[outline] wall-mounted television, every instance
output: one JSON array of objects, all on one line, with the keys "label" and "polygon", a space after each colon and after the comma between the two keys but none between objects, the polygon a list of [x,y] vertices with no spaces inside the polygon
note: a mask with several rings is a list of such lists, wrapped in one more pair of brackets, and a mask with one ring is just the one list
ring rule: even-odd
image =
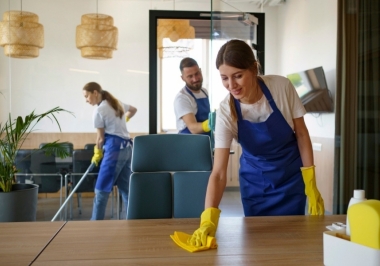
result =
[{"label": "wall-mounted television", "polygon": [[334,112],[334,108],[333,101],[331,94],[328,88],[323,68],[321,67],[315,67],[317,68],[310,69],[303,71],[287,75],[288,78],[294,86],[305,108],[308,113],[330,113]]}]

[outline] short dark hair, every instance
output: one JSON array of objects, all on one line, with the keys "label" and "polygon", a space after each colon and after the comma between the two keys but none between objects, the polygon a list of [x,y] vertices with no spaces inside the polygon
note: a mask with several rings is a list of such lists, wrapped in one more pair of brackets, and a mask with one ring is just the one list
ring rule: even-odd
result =
[{"label": "short dark hair", "polygon": [[198,63],[192,58],[188,57],[181,59],[180,65],[179,67],[181,72],[182,72],[184,68],[189,67],[198,66]]}]

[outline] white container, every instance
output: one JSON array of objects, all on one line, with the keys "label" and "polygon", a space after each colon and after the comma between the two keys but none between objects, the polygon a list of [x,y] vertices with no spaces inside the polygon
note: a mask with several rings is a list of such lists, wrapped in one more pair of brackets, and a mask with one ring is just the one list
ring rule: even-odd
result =
[{"label": "white container", "polygon": [[[354,190],[354,192],[353,196],[350,200],[348,207],[352,206],[352,205],[366,200],[365,195],[365,191],[363,190]],[[350,229],[348,216],[347,214],[346,225],[346,235],[350,236]],[[347,208],[347,213],[348,211],[348,209]]]},{"label": "white container", "polygon": [[339,231],[327,231],[323,233],[323,245],[324,261],[324,265],[329,266],[359,266],[363,265],[368,266],[380,266],[380,249],[375,249],[362,245],[340,238],[336,237],[336,233],[344,233],[344,229]]}]

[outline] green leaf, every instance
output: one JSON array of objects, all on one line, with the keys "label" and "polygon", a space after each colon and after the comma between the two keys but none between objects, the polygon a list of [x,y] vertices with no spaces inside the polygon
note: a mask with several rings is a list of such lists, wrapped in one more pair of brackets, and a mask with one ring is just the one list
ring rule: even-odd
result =
[{"label": "green leaf", "polygon": [[[24,117],[18,116],[14,121],[9,113],[9,119],[3,124],[0,123],[0,189],[4,192],[10,191],[14,182],[14,175],[17,170],[14,166],[15,161],[18,150],[22,148],[24,142],[32,131],[33,132],[36,126],[43,118],[47,118],[57,125],[61,132],[61,127],[56,116],[59,112],[65,112],[73,115],[73,113],[59,107],[54,107],[46,112],[36,115],[34,111]],[[59,157],[64,158],[69,155],[68,144],[67,142],[61,142],[55,141],[47,144],[41,149],[45,150],[46,154],[54,154]]]}]

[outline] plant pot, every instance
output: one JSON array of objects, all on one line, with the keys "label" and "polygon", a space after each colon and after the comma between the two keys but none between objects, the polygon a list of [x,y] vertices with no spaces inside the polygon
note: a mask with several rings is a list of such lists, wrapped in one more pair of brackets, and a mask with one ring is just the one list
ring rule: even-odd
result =
[{"label": "plant pot", "polygon": [[36,219],[37,208],[38,194],[38,185],[34,184],[13,184],[11,192],[0,192],[0,222],[18,222],[35,221]]}]

